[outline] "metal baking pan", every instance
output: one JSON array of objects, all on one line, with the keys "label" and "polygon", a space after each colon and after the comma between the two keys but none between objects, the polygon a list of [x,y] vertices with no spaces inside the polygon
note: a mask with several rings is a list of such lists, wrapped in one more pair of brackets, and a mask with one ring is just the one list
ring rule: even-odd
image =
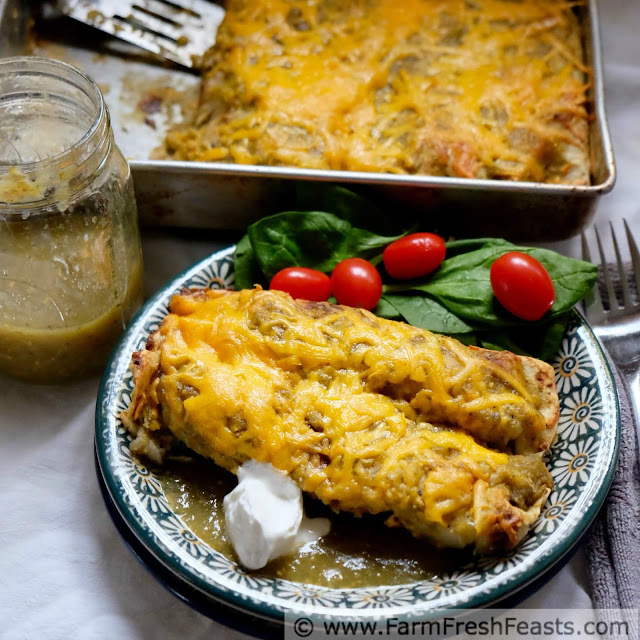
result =
[{"label": "metal baking pan", "polygon": [[[83,68],[101,85],[111,112],[116,140],[131,164],[142,222],[150,224],[239,230],[257,217],[292,207],[295,183],[302,180],[341,183],[385,203],[391,215],[400,209],[414,211],[440,231],[460,236],[493,235],[519,240],[546,241],[569,238],[592,220],[598,196],[611,190],[615,181],[615,163],[604,110],[601,52],[596,0],[577,8],[582,24],[586,62],[593,70],[593,81],[588,95],[590,115],[591,186],[570,186],[413,175],[399,175],[210,163],[148,160],[153,149],[159,145],[170,125],[168,114],[141,117],[134,106],[161,84],[197,96],[198,75],[163,66],[135,49],[61,17],[57,18],[48,3],[0,0],[0,56],[32,53],[59,58]],[[30,39],[30,26],[35,23],[34,36]]]}]

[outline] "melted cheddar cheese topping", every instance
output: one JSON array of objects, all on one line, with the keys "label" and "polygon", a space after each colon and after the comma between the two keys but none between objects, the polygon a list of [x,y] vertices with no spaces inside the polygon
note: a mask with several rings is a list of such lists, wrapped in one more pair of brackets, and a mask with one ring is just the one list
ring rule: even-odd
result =
[{"label": "melted cheddar cheese topping", "polygon": [[194,126],[173,131],[166,140],[169,153],[179,159],[225,161],[247,164],[286,165],[323,169],[409,173],[583,184],[589,181],[585,97],[589,73],[582,61],[580,29],[573,9],[579,2],[567,0],[309,0],[305,2],[286,0],[230,0],[215,45],[204,58],[201,106]]},{"label": "melted cheddar cheese topping", "polygon": [[270,463],[289,474],[306,490],[333,507],[359,513],[392,511],[406,527],[414,518],[417,503],[419,533],[434,538],[443,526],[455,547],[471,543],[477,534],[470,517],[475,484],[480,480],[489,486],[497,475],[522,473],[513,467],[515,459],[523,459],[543,480],[529,483],[536,502],[547,489],[544,465],[538,456],[510,456],[505,451],[521,440],[531,447],[548,426],[540,410],[546,401],[537,383],[527,378],[517,356],[497,358],[464,346],[455,340],[399,323],[380,319],[363,310],[292,300],[287,294],[256,289],[233,293],[202,291],[173,297],[171,311],[153,339],[159,351],[158,372],[139,374],[130,411],[132,420],[143,419],[150,430],[165,425],[188,447],[233,471],[248,458]]}]

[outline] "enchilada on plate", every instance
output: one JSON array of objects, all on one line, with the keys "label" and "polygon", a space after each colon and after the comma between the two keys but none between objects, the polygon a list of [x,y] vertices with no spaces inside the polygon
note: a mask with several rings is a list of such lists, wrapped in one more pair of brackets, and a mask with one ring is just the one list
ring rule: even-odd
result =
[{"label": "enchilada on plate", "polygon": [[288,474],[303,490],[339,512],[388,514],[387,525],[401,526],[441,547],[472,547],[483,553],[513,549],[535,521],[554,484],[540,454],[553,443],[558,417],[558,400],[551,366],[531,358],[467,347],[456,340],[375,316],[363,310],[292,299],[285,293],[256,289],[236,292],[197,289],[174,296],[169,314],[141,351],[132,356],[134,391],[123,421],[135,438],[130,450],[159,461],[174,438],[233,473],[249,458],[268,463]]}]

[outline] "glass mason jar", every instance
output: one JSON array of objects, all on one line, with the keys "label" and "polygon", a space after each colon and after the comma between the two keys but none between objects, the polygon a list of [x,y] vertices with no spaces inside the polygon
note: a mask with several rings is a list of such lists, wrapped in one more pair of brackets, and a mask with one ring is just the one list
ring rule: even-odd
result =
[{"label": "glass mason jar", "polygon": [[142,300],[142,261],[135,200],[129,166],[114,143],[108,111],[98,86],[82,72],[65,63],[36,57],[0,59],[0,371],[29,381],[52,383],[96,372],[102,369],[119,335]]}]

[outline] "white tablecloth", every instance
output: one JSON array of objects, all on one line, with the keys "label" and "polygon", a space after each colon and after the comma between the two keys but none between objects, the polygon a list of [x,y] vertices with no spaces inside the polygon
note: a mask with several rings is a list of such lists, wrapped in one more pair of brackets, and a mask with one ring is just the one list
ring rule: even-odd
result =
[{"label": "white tablecloth", "polygon": [[[94,471],[93,452],[94,408],[98,378],[60,388],[35,387],[0,377],[0,638],[8,640],[171,638],[212,638],[235,639],[245,637],[204,617],[174,597],[137,563],[112,524],[100,495]],[[626,217],[640,236],[640,37],[640,3],[632,0],[606,0],[601,3],[602,36],[606,66],[607,107],[613,136],[619,175],[615,191],[600,201],[598,221]],[[187,237],[183,234],[148,234],[143,238],[148,292],[152,292],[172,275],[225,243],[218,233]],[[546,586],[521,604],[525,608],[586,608],[590,607],[583,552],[579,552]],[[556,249],[578,256],[576,239],[556,245]]]}]

